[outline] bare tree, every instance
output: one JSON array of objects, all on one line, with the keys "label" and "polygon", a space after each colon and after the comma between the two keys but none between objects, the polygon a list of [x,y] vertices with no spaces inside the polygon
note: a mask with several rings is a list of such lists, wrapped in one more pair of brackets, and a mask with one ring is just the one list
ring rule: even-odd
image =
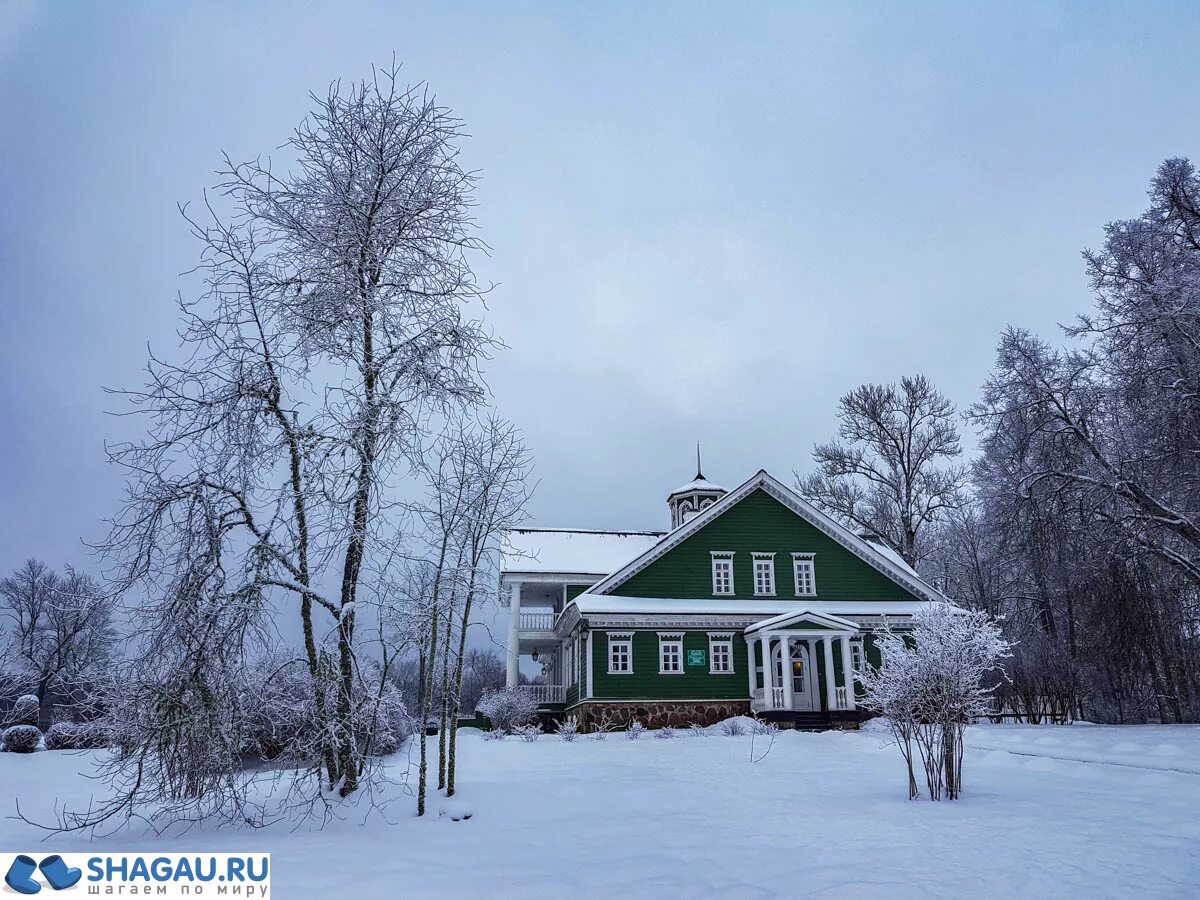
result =
[{"label": "bare tree", "polygon": [[842,397],[839,404],[840,441],[815,446],[814,455],[818,471],[805,477],[796,476],[799,493],[824,510],[890,546],[914,567],[922,559],[921,537],[945,512],[958,506],[966,479],[964,467],[947,464],[961,453],[954,407],[923,375],[902,378],[899,385],[864,385]]},{"label": "bare tree", "polygon": [[391,492],[418,457],[429,417],[477,402],[483,394],[478,364],[496,344],[468,309],[480,295],[467,256],[484,245],[471,234],[473,176],[457,160],[462,125],[420,85],[404,87],[394,65],[355,85],[334,84],[285,145],[294,162],[285,174],[264,160],[226,164],[203,219],[184,213],[201,247],[201,295],[180,303],[187,357],[178,364],[151,357],[145,389],[123,393],[149,422],[149,439],[113,448],[112,458],[129,473],[129,496],[104,548],[117,563],[122,586],[174,597],[198,558],[220,561],[220,594],[247,599],[261,617],[263,603],[292,605],[301,623],[320,741],[315,762],[327,785],[346,795],[357,789],[365,755],[355,736],[356,614],[367,560],[385,557],[401,523]]},{"label": "bare tree", "polygon": [[49,696],[72,702],[82,701],[85,693],[94,687],[110,662],[115,635],[112,625],[113,600],[103,592],[92,578],[69,567],[62,576],[42,562],[31,559],[0,582],[0,619],[6,621],[7,669],[35,695],[43,709]]}]

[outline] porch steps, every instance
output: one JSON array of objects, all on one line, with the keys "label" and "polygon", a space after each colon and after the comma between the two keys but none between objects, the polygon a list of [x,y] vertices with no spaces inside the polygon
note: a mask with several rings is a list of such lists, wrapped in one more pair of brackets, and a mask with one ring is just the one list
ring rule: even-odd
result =
[{"label": "porch steps", "polygon": [[833,727],[830,715],[823,711],[788,711],[777,710],[773,711],[762,711],[757,714],[760,718],[773,723],[782,729],[789,729],[811,731],[819,731],[828,730]]}]

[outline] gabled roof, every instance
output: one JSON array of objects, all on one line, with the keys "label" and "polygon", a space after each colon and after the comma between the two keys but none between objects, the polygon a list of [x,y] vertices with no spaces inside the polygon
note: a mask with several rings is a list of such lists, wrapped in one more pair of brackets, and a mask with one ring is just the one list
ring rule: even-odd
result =
[{"label": "gabled roof", "polygon": [[794,612],[790,612],[757,622],[744,630],[747,635],[761,631],[781,629],[802,622],[810,622],[821,628],[836,631],[858,632],[859,624],[829,613],[815,611],[807,608],[803,608]]},{"label": "gabled roof", "polygon": [[515,528],[505,532],[502,545],[501,569],[505,574],[514,572],[546,574],[556,573],[604,576],[642,554],[663,538],[665,532],[635,531],[610,531],[546,528]]},{"label": "gabled roof", "polygon": [[761,489],[849,551],[916,596],[930,600],[945,601],[946,597],[922,579],[908,566],[884,553],[873,544],[864,540],[816,508],[761,468],[755,475],[697,515],[673,530],[639,556],[591,587],[587,594],[611,594],[622,584],[754,492]]}]

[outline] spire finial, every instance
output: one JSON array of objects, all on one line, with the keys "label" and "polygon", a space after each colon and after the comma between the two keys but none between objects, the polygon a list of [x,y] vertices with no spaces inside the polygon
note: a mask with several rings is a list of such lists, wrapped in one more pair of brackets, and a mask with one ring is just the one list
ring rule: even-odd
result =
[{"label": "spire finial", "polygon": [[701,481],[704,477],[702,471],[701,463],[700,442],[697,441],[696,449],[697,465],[697,470],[696,479]]}]

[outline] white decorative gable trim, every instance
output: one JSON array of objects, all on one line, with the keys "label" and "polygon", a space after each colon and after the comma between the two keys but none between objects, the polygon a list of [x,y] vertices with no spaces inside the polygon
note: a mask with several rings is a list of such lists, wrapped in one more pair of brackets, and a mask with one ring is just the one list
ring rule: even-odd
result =
[{"label": "white decorative gable trim", "polygon": [[691,519],[670,532],[659,542],[629,563],[591,587],[586,594],[611,594],[622,584],[654,562],[755,491],[761,489],[858,557],[915,595],[927,600],[947,602],[947,598],[922,579],[903,570],[864,540],[816,508],[761,468],[754,476]]},{"label": "white decorative gable trim", "polygon": [[857,632],[859,628],[859,623],[832,614],[813,611],[803,607],[795,612],[790,612],[759,621],[745,629],[747,635],[764,630],[774,630],[788,627],[793,624],[802,621],[809,621],[834,631],[846,631]]}]

